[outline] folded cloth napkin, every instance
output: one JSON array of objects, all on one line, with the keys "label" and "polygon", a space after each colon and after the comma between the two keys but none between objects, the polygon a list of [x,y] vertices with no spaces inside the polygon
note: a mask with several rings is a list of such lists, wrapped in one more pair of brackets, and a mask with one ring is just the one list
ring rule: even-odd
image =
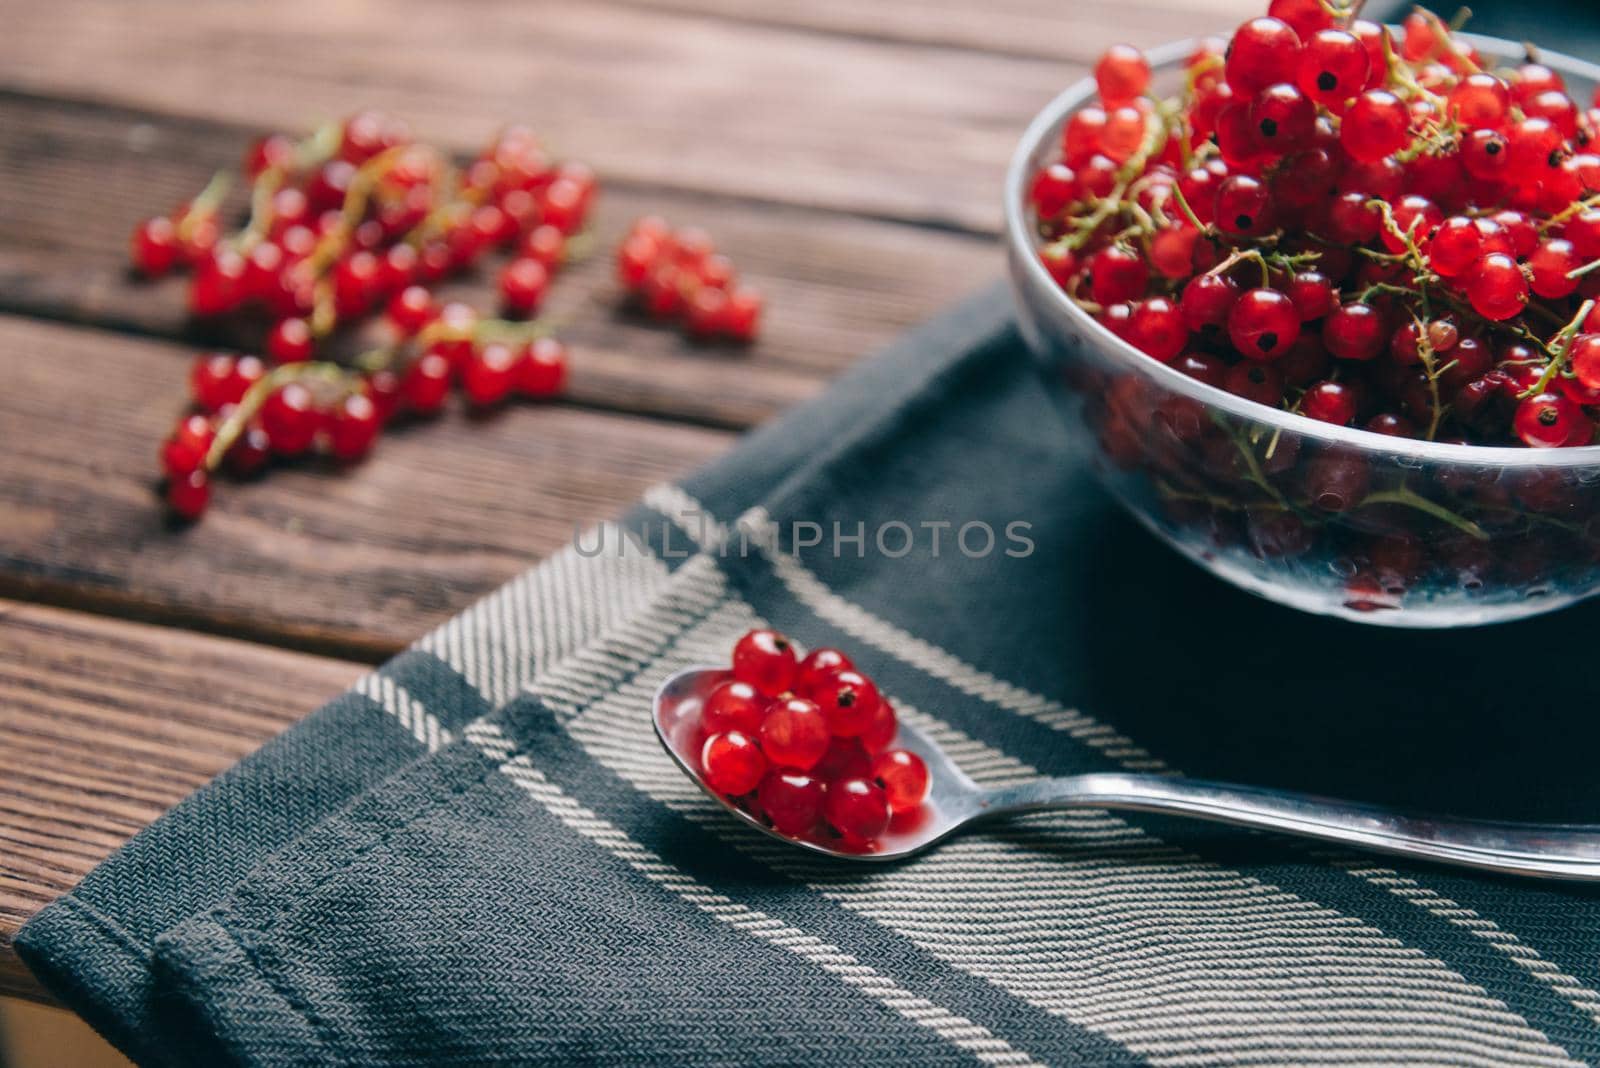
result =
[{"label": "folded cloth napkin", "polygon": [[792,1063],[1579,1063],[1600,1059],[1600,899],[1583,887],[1477,877],[1165,818],[1100,813],[1042,814],[984,828],[905,865],[858,867],[815,858],[748,831],[699,794],[659,749],[647,718],[655,685],[683,665],[724,661],[741,632],[765,620],[809,646],[840,645],[981,782],[1117,768],[1190,773],[1485,816],[1600,820],[1591,607],[1477,632],[1407,633],[1302,616],[1224,586],[1138,531],[1087,479],[994,290],[981,295],[849,374],[822,398],[750,437],[733,454],[493,594],[175,808],[23,929],[18,948],[50,987],[143,1064]]}]

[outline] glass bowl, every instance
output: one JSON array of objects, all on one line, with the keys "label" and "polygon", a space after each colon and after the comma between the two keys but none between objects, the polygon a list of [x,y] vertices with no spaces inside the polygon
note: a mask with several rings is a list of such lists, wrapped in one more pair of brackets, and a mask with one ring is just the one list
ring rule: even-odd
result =
[{"label": "glass bowl", "polygon": [[[1039,163],[1055,159],[1065,119],[1095,96],[1094,81],[1085,78],[1057,97],[1032,122],[1012,159],[1005,185],[1006,245],[1019,325],[1065,415],[1074,444],[1113,496],[1158,537],[1211,572],[1257,595],[1298,609],[1373,624],[1430,628],[1494,623],[1548,612],[1600,592],[1600,446],[1554,449],[1470,446],[1394,437],[1324,423],[1245,400],[1159,363],[1110,332],[1063,294],[1039,260],[1040,241],[1027,202],[1027,187]],[[1600,82],[1600,67],[1543,50],[1539,59],[1562,73],[1580,100]],[[1174,83],[1194,43],[1184,40],[1149,53],[1157,82]],[[1464,34],[1482,53],[1509,60],[1524,56],[1523,45]]]}]

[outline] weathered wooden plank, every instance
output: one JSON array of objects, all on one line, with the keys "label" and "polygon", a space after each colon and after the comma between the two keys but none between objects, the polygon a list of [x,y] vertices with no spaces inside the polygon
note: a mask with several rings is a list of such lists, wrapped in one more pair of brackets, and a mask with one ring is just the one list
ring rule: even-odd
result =
[{"label": "weathered wooden plank", "polygon": [[143,616],[378,660],[572,538],[575,525],[615,516],[655,481],[681,475],[723,451],[733,437],[727,432],[555,405],[513,407],[492,418],[470,420],[458,414],[391,433],[361,469],[345,474],[309,466],[273,472],[256,485],[219,484],[206,520],[189,530],[168,527],[153,492],[158,442],[183,406],[185,363],[171,344],[13,318],[0,318],[0,432],[7,456],[0,468],[0,592]]},{"label": "weathered wooden plank", "polygon": [[485,0],[470,7],[403,0],[382,7],[295,0],[266,5],[192,4],[179,0],[62,0],[50,4],[12,5],[0,43],[0,69],[9,85],[46,93],[92,96],[184,115],[221,118],[257,126],[299,127],[319,115],[338,115],[367,104],[408,116],[423,135],[461,149],[476,147],[504,120],[529,120],[565,153],[588,160],[603,173],[632,181],[996,230],[1000,181],[1010,150],[1030,115],[1083,69],[1075,64],[854,37],[572,0]]},{"label": "weathered wooden plank", "polygon": [[4,753],[5,773],[0,779],[0,853],[7,857],[0,879],[0,993],[45,1000],[46,996],[9,947],[16,930],[28,915],[73,885],[87,871],[172,804],[306,713],[351,684],[364,668],[358,664],[47,607],[0,600],[0,753]]},{"label": "weathered wooden plank", "polygon": [[1254,0],[1073,0],[1003,0],[979,5],[965,0],[903,0],[862,4],[851,0],[810,0],[802,5],[776,0],[627,0],[637,6],[833,33],[1091,64],[1108,45],[1126,40],[1147,43],[1230,31],[1240,20],[1265,11],[1265,4]]},{"label": "weathered wooden plank", "polygon": [[[602,196],[590,255],[557,279],[548,311],[580,353],[569,399],[575,403],[725,426],[745,427],[816,393],[825,378],[1000,269],[994,245],[988,239],[811,211],[627,187],[607,189]],[[129,277],[124,269],[127,234],[140,216],[164,210],[193,194],[216,169],[233,165],[257,129],[12,94],[0,97],[0,308],[199,342],[185,315],[182,282],[145,283]],[[619,291],[612,277],[611,250],[630,221],[646,211],[710,228],[746,274],[769,295],[769,310],[761,343],[748,350],[697,346],[672,329],[618,311]],[[492,269],[451,288],[485,310],[495,306]],[[238,340],[258,341],[259,328]]]}]

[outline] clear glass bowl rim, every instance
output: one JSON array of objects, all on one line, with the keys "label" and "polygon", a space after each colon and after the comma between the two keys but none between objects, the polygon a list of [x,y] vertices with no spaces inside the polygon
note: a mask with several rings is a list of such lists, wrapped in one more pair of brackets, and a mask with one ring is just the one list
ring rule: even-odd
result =
[{"label": "clear glass bowl rim", "polygon": [[[1423,461],[1523,469],[1600,466],[1600,445],[1546,449],[1526,447],[1466,445],[1384,435],[1352,427],[1342,427],[1250,401],[1200,381],[1155,360],[1118,337],[1070,300],[1046,271],[1038,256],[1038,244],[1027,217],[1026,196],[1035,158],[1046,138],[1053,138],[1069,114],[1090,101],[1097,91],[1092,76],[1086,76],[1063,91],[1039,112],[1026,129],[1011,160],[1004,184],[1006,240],[1011,252],[1036,287],[1047,290],[1052,306],[1092,337],[1104,353],[1129,369],[1153,378],[1165,388],[1244,419],[1282,429],[1313,440]],[[1565,75],[1574,75],[1594,85],[1600,85],[1600,65],[1539,48],[1538,61]],[[1200,42],[1196,37],[1165,44],[1146,52],[1153,70],[1165,69],[1184,60]],[[1483,52],[1507,60],[1523,58],[1527,51],[1523,44],[1464,32],[1458,36]]]}]

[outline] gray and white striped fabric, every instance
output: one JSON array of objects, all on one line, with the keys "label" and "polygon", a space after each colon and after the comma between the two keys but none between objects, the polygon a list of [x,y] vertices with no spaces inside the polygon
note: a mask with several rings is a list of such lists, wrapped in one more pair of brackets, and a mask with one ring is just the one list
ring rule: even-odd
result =
[{"label": "gray and white striped fabric", "polygon": [[[1587,610],[1500,631],[1400,636],[1299,617],[1223,588],[1135,531],[1083,480],[1007,322],[1003,297],[990,293],[916,334],[683,486],[659,486],[630,514],[496,593],[178,807],[25,928],[18,946],[50,985],[143,1064],[798,1063],[1560,1065],[1600,1060],[1600,903],[1593,892],[1467,877],[1154,818],[1087,812],[1021,818],[902,866],[864,870],[797,853],[729,821],[657,748],[646,717],[655,685],[678,667],[720,659],[744,629],[768,621],[809,645],[842,645],[879,680],[902,714],[939,738],[977,780],[996,784],[1096,768],[1198,773],[1490,815],[1593,820],[1600,795],[1586,758],[1597,738],[1578,683],[1482,669],[1485,663],[1584,663]],[[1032,554],[965,554],[950,538],[969,521],[1000,529],[1028,522]],[[876,553],[871,533],[887,523],[950,525],[942,552]],[[777,523],[776,544],[739,536]],[[835,524],[866,542],[828,545]]]}]

